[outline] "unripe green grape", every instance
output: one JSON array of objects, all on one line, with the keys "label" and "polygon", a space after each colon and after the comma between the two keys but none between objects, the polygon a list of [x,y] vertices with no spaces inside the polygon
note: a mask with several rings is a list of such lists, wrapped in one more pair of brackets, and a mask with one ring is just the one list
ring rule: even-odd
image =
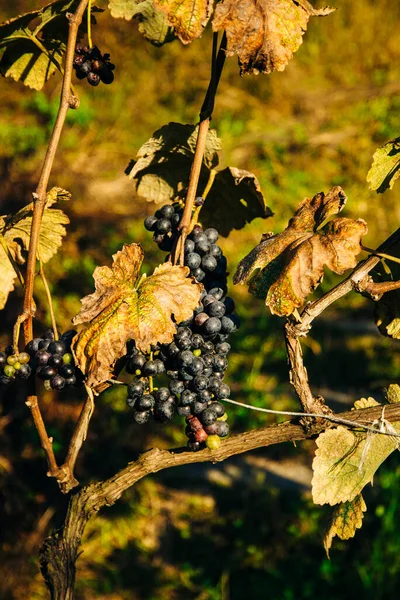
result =
[{"label": "unripe green grape", "polygon": [[7,361],[8,365],[9,365],[13,366],[17,361],[18,363],[18,356],[15,354],[11,354],[13,355],[8,356]]},{"label": "unripe green grape", "polygon": [[11,365],[9,364],[4,367],[4,375],[11,378],[14,377],[15,373],[15,368]]},{"label": "unripe green grape", "polygon": [[72,354],[68,353],[66,353],[62,356],[64,364],[69,364],[73,361],[73,357]]},{"label": "unripe green grape", "polygon": [[206,444],[207,448],[211,449],[209,450],[214,450],[218,449],[221,443],[221,438],[217,435],[210,435],[207,437]]}]

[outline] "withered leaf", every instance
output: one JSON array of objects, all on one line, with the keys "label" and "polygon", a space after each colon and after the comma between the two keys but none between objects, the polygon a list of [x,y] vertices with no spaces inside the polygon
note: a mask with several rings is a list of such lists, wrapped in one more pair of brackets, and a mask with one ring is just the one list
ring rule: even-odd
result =
[{"label": "withered leaf", "polygon": [[176,34],[183,43],[187,44],[200,37],[211,15],[213,8],[213,0],[153,0],[154,6],[164,12],[167,17],[169,25],[174,28]]},{"label": "withered leaf", "polygon": [[72,348],[80,369],[87,375],[87,385],[96,388],[111,377],[113,365],[126,351],[126,342],[131,339],[135,340],[137,348],[144,352],[148,352],[154,343],[170,343],[176,330],[176,324],[188,318],[198,304],[201,288],[189,275],[189,269],[165,263],[156,268],[151,276],[138,279],[144,254],[140,244],[129,244],[114,255],[112,267],[97,267],[94,276],[96,292],[82,299],[82,309],[73,320],[73,324],[88,323],[84,329],[74,338]]},{"label": "withered leaf", "polygon": [[270,73],[276,70],[282,71],[302,43],[302,37],[306,30],[310,16],[325,16],[336,10],[332,8],[315,9],[307,0],[222,0],[216,5],[213,23],[214,31],[225,30],[227,35],[227,55],[238,55],[240,70],[241,74],[247,74]]},{"label": "withered leaf", "polygon": [[356,530],[362,528],[362,521],[367,508],[364,500],[361,494],[358,494],[353,500],[342,503],[336,506],[332,515],[330,526],[324,537],[324,546],[326,553],[329,559],[329,551],[332,545],[333,538],[336,536],[343,540],[349,539],[355,536]]},{"label": "withered leaf", "polygon": [[[338,186],[331,189],[326,196],[321,192],[312,198],[304,200],[284,231],[276,235],[270,235],[251,251],[239,264],[233,282],[242,284],[250,279],[249,290],[259,297],[264,298],[272,313],[281,316],[290,315],[294,310],[302,305],[309,293],[313,291],[322,280],[325,266],[339,275],[356,265],[356,255],[361,252],[360,240],[367,232],[367,225],[362,219],[356,220],[345,218],[337,218],[328,223],[323,229],[319,229],[326,219],[342,210],[347,199],[342,189]],[[262,270],[253,275],[256,269]]]}]

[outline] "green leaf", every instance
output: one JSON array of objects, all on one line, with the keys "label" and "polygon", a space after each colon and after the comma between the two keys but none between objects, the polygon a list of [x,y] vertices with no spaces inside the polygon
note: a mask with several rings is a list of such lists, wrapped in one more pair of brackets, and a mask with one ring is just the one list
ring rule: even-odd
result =
[{"label": "green leaf", "polygon": [[[4,308],[9,294],[13,289],[16,276],[10,257],[18,264],[24,264],[25,260],[22,252],[28,250],[29,245],[33,211],[33,202],[14,214],[0,218],[0,233],[1,237],[0,254],[0,310]],[[42,219],[38,245],[38,257],[44,264],[55,254],[62,243],[62,239],[66,232],[64,225],[69,224],[69,219],[62,210],[49,208],[58,200],[70,200],[70,193],[61,188],[55,187],[48,192],[46,205]]]},{"label": "green leaf", "polygon": [[373,163],[367,175],[367,179],[371,190],[375,190],[379,193],[383,193],[388,189],[392,189],[396,180],[400,175],[400,137],[397,137],[377,149],[373,156]]},{"label": "green leaf", "polygon": [[201,212],[200,220],[205,227],[216,227],[222,236],[228,236],[232,229],[240,229],[257,217],[265,218],[273,215],[272,211],[267,207],[264,196],[261,191],[260,185],[255,175],[247,171],[232,167],[228,167],[221,171],[217,172],[213,185]]},{"label": "green leaf", "polygon": [[[336,429],[330,429],[319,435],[316,441],[317,449],[313,463],[314,476],[312,482],[312,492],[314,503],[335,505],[341,502],[352,501],[368,483],[372,482],[375,472],[391,453],[398,448],[398,439],[377,434],[355,433],[339,425]],[[393,423],[394,427],[399,426],[400,423]]]},{"label": "green leaf", "polygon": [[332,517],[330,526],[324,537],[324,546],[328,559],[329,557],[329,551],[332,545],[333,538],[336,536],[343,540],[349,539],[355,536],[356,530],[361,528],[364,515],[367,509],[365,502],[361,494],[359,494],[351,501],[340,503],[334,510]]},{"label": "green leaf", "polygon": [[130,20],[136,17],[138,21],[138,28],[145,38],[156,46],[160,46],[176,39],[172,28],[168,24],[167,16],[161,11],[156,9],[152,1],[153,0],[109,0],[109,7],[111,14],[115,18],[122,18]]},{"label": "green leaf", "polygon": [[[6,48],[0,63],[0,73],[6,77],[11,77],[17,81],[21,81],[30,88],[40,90],[57,69],[61,71],[62,56],[65,52],[68,35],[69,23],[65,13],[74,12],[80,0],[57,0],[36,11],[30,12],[19,16],[0,25],[0,48]],[[94,7],[92,12],[97,12],[101,9]]]},{"label": "green leaf", "polygon": [[342,274],[346,270],[355,266],[357,262],[355,256],[362,251],[360,243],[362,236],[367,233],[366,221],[343,218],[336,218],[320,229],[328,217],[339,212],[345,205],[346,197],[342,189],[338,186],[331,189],[327,195],[321,192],[313,197],[304,199],[295,214],[284,231],[276,235],[270,234],[263,236],[261,241],[239,264],[234,277],[234,284],[249,282],[249,291],[259,297],[263,297],[271,312],[280,316],[287,316],[303,305],[307,297],[319,284],[323,278],[325,265],[336,274]]},{"label": "green leaf", "polygon": [[144,255],[141,246],[137,244],[130,244],[114,255],[112,267],[97,267],[94,276],[96,292],[83,298],[81,311],[73,320],[73,324],[88,323],[84,329],[74,338],[72,348],[80,368],[87,376],[87,385],[96,388],[111,378],[114,362],[126,353],[126,342],[135,339],[137,349],[148,353],[152,344],[171,342],[176,331],[176,325],[190,316],[198,303],[202,286],[189,276],[189,268],[165,263],[156,268],[152,276],[139,278],[139,273]]},{"label": "green leaf", "polygon": [[[14,288],[14,283],[17,276],[9,257],[9,252],[0,244],[0,311],[5,307],[9,294]],[[0,217],[0,230],[4,225],[4,220]]]},{"label": "green leaf", "polygon": [[213,0],[154,0],[155,7],[163,11],[167,18],[169,25],[174,28],[176,34],[183,43],[187,44],[200,37],[211,15],[213,8]]},{"label": "green leaf", "polygon": [[[52,188],[47,195],[47,203],[43,215],[39,237],[38,248],[38,259],[45,263],[49,261],[58,250],[62,243],[62,239],[66,233],[65,225],[69,223],[69,219],[62,210],[50,208],[50,206],[60,199],[66,200],[70,198],[70,194],[61,188]],[[5,222],[2,232],[5,240],[9,248],[13,248],[16,253],[15,245],[19,245],[23,250],[28,250],[29,246],[31,228],[33,212],[33,202],[15,214],[5,218]]]},{"label": "green leaf", "polygon": [[29,40],[23,40],[16,44],[12,44],[5,52],[0,62],[0,73],[6,77],[11,77],[16,81],[22,81],[26,86],[39,91],[55,72],[57,68],[53,61],[55,60],[60,65],[65,49],[65,45],[61,43],[49,43],[47,47],[49,54],[44,53]]}]

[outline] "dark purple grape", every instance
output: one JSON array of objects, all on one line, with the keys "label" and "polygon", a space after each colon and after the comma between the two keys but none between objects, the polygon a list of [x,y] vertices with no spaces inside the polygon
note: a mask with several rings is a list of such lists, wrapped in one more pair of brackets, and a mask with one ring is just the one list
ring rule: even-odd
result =
[{"label": "dark purple grape", "polygon": [[144,221],[144,225],[145,229],[149,231],[153,231],[155,230],[155,226],[158,220],[157,217],[153,216],[148,216]]},{"label": "dark purple grape", "polygon": [[172,225],[170,220],[165,218],[161,218],[160,220],[159,218],[155,226],[155,229],[157,233],[162,234],[169,233],[167,232],[171,231]]},{"label": "dark purple grape", "polygon": [[[67,364],[63,364],[60,368],[59,370],[59,374],[66,378],[70,377],[75,374],[75,368],[71,365]],[[49,363],[50,365],[50,361],[49,359]]]},{"label": "dark purple grape", "polygon": [[221,383],[218,389],[215,394],[216,399],[224,399],[229,398],[230,394],[230,390],[229,386],[226,383],[222,382]]},{"label": "dark purple grape", "polygon": [[148,410],[154,407],[155,403],[155,399],[153,395],[149,394],[146,394],[139,398],[136,405],[136,408],[141,411]]},{"label": "dark purple grape", "polygon": [[160,215],[164,218],[169,219],[173,216],[175,211],[173,206],[169,204],[170,205],[164,205],[160,210]]},{"label": "dark purple grape", "polygon": [[206,335],[213,335],[218,333],[221,329],[221,322],[218,318],[214,317],[210,317],[204,324],[202,328]]},{"label": "dark purple grape", "polygon": [[195,252],[191,252],[185,255],[185,265],[189,267],[191,269],[196,269],[201,266],[200,265],[202,261],[202,260],[199,254]]},{"label": "dark purple grape", "polygon": [[185,390],[181,393],[180,400],[180,404],[184,406],[188,406],[192,404],[196,399],[196,394],[192,392],[189,390]]},{"label": "dark purple grape", "polygon": [[191,410],[190,406],[182,405],[178,405],[176,409],[177,414],[180,416],[188,416],[191,414]]},{"label": "dark purple grape", "polygon": [[214,423],[217,419],[217,415],[214,409],[212,408],[206,408],[206,409],[202,411],[199,418],[201,422],[204,426],[208,426]]},{"label": "dark purple grape", "polygon": [[170,396],[170,391],[168,388],[164,387],[160,388],[154,393],[154,396],[157,402],[163,402],[167,400]]},{"label": "dark purple grape", "polygon": [[37,351],[35,355],[35,360],[38,365],[47,365],[49,359],[51,355],[46,349],[42,348]]},{"label": "dark purple grape", "polygon": [[212,317],[220,318],[224,316],[226,309],[224,303],[223,303],[219,301],[215,301],[207,306],[206,311],[209,316]]},{"label": "dark purple grape", "polygon": [[90,85],[95,86],[99,85],[100,81],[100,77],[98,74],[91,72],[90,71],[87,75],[87,80]]},{"label": "dark purple grape", "polygon": [[49,359],[48,364],[57,368],[64,364],[63,360],[63,356],[60,354],[53,354]]},{"label": "dark purple grape", "polygon": [[147,411],[135,411],[133,414],[133,418],[136,423],[141,425],[142,424],[146,423],[149,419],[150,415],[150,411],[145,410]]},{"label": "dark purple grape", "polygon": [[20,368],[16,372],[16,376],[20,379],[24,379],[22,380],[28,379],[31,374],[32,370],[29,364],[22,364]]},{"label": "dark purple grape", "polygon": [[158,372],[157,366],[153,360],[148,360],[144,365],[142,369],[142,371],[145,376],[155,376]]},{"label": "dark purple grape", "polygon": [[[52,376],[50,380],[50,385],[52,389],[56,390],[60,390],[64,388],[65,384],[65,380],[61,375],[55,374],[57,375]],[[45,367],[45,369],[49,369],[51,367]]]},{"label": "dark purple grape", "polygon": [[128,384],[128,395],[132,397],[139,397],[143,395],[145,388],[144,384],[142,381],[138,380],[134,380]]}]

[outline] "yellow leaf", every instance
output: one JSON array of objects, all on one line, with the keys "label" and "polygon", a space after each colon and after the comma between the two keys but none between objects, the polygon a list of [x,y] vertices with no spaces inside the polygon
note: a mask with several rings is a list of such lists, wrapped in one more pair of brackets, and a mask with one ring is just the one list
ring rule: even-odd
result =
[{"label": "yellow leaf", "polygon": [[187,44],[200,37],[211,15],[213,6],[213,0],[153,0],[154,6],[166,14],[170,26],[174,27],[176,34],[183,43]]},{"label": "yellow leaf", "polygon": [[[340,426],[334,429],[330,429],[319,435],[316,441],[317,449],[313,463],[313,469],[312,492],[314,503],[335,505],[341,502],[350,501],[361,492],[365,485],[372,481],[374,473],[384,461],[398,446],[398,440],[385,435],[361,433],[354,433]],[[393,424],[394,427],[399,426],[398,422]]]},{"label": "yellow leaf", "polygon": [[73,340],[72,348],[80,368],[87,376],[87,385],[95,388],[111,377],[113,367],[117,359],[125,354],[127,341],[134,338],[137,348],[144,352],[148,352],[153,344],[170,342],[176,330],[176,324],[190,317],[198,303],[202,286],[189,277],[189,269],[165,263],[156,268],[153,275],[138,280],[140,268],[143,260],[143,250],[139,244],[125,245],[121,251],[114,255],[112,267],[97,267],[94,273],[96,292],[83,298],[81,311],[73,320],[73,324],[89,323]]},{"label": "yellow leaf", "polygon": [[332,539],[336,536],[343,540],[349,539],[355,536],[356,530],[362,527],[363,514],[367,509],[365,502],[361,494],[359,494],[351,501],[340,503],[334,510],[330,526],[324,537],[324,548],[329,559],[329,551],[332,545]]}]

